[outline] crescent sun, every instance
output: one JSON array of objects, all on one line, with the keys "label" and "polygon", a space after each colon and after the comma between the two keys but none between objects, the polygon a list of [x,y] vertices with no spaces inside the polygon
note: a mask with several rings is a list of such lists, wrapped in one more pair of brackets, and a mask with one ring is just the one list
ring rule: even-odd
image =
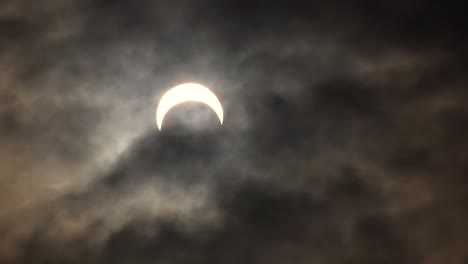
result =
[{"label": "crescent sun", "polygon": [[179,104],[190,101],[200,102],[204,103],[210,107],[217,115],[219,119],[221,124],[223,124],[223,110],[222,106],[220,102],[216,96],[211,90],[204,86],[200,84],[194,83],[186,83],[174,87],[167,91],[162,97],[159,102],[156,113],[156,122],[159,130],[161,130],[162,124],[165,116],[170,110],[170,109]]}]

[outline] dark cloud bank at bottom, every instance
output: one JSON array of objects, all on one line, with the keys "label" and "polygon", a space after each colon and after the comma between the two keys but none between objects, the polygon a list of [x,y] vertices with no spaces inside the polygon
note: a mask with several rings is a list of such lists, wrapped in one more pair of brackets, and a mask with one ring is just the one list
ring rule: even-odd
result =
[{"label": "dark cloud bank at bottom", "polygon": [[[195,226],[187,228],[181,225],[177,215],[163,214],[156,217],[144,214],[131,215],[128,221],[113,231],[104,242],[97,245],[91,243],[94,233],[106,224],[98,220],[89,225],[88,229],[72,239],[54,241],[47,230],[60,223],[53,216],[25,245],[21,260],[13,263],[279,263],[307,263],[316,262],[339,263],[416,263],[424,261],[426,246],[441,247],[452,246],[457,236],[448,225],[453,224],[456,231],[467,214],[452,214],[461,211],[466,198],[454,200],[452,204],[431,204],[426,208],[393,214],[387,208],[389,203],[384,194],[378,191],[379,186],[371,184],[352,164],[334,168],[340,178],[333,180],[328,178],[321,197],[313,197],[308,186],[288,186],[284,181],[289,177],[311,177],[309,171],[294,176],[281,172],[282,163],[278,160],[269,164],[283,180],[276,182],[270,178],[249,177],[240,180],[242,166],[252,166],[242,163],[238,156],[244,154],[243,149],[233,147],[239,136],[228,133],[223,128],[194,133],[181,127],[158,134],[152,132],[139,139],[113,170],[86,190],[61,198],[59,207],[65,208],[70,219],[79,218],[92,203],[105,203],[98,206],[113,206],[112,201],[122,195],[128,198],[129,190],[139,191],[144,186],[168,182],[179,189],[187,190],[199,184],[209,186],[215,206],[222,216],[220,223]],[[235,151],[236,163],[218,164],[219,158]],[[273,155],[267,147],[259,155],[271,159]],[[194,217],[202,217],[206,213],[203,209],[194,213]],[[461,217],[460,221],[444,222],[452,217]],[[255,161],[261,158],[247,157]],[[110,194],[103,198],[102,193]],[[450,257],[442,254],[443,259]],[[240,137],[249,138],[248,134]]]}]

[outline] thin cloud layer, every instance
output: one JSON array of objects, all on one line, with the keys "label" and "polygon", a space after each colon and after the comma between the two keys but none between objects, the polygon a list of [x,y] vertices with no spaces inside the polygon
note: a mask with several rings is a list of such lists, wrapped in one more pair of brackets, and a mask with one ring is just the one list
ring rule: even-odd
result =
[{"label": "thin cloud layer", "polygon": [[[242,1],[71,1],[43,1],[40,6],[17,0],[0,3],[0,263],[38,263],[464,263],[468,260],[466,223],[468,146],[464,138],[468,131],[465,27],[460,9],[447,3],[440,7],[421,1],[409,3],[404,1],[339,3],[335,1],[294,2]],[[200,82],[213,90],[222,102],[225,114],[222,127],[211,109],[196,103],[177,106],[165,117],[165,130],[158,133],[154,118],[158,98],[169,88],[184,82]]]}]

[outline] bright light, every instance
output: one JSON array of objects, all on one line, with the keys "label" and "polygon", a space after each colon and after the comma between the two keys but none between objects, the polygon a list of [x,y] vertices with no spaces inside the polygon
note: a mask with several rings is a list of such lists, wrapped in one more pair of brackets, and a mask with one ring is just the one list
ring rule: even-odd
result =
[{"label": "bright light", "polygon": [[172,88],[164,94],[159,103],[156,113],[156,122],[159,130],[161,130],[162,124],[165,116],[170,109],[175,106],[181,103],[189,101],[202,102],[209,106],[217,115],[219,119],[221,124],[223,124],[223,110],[222,106],[220,102],[214,93],[206,87],[202,85],[194,83],[185,83]]}]

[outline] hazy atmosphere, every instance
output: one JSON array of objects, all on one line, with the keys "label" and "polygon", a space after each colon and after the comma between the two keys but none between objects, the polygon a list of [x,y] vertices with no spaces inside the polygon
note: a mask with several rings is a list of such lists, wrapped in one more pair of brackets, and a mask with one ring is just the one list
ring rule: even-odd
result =
[{"label": "hazy atmosphere", "polygon": [[[174,0],[170,1],[78,0],[0,0],[0,263],[5,264],[120,264],[172,263],[267,264],[304,263],[344,264],[387,263],[468,264],[468,43],[465,11],[461,7],[419,1],[256,1]],[[167,114],[161,132],[156,125],[155,115],[160,97],[171,87],[188,82],[204,84],[218,97],[225,112],[223,125],[209,106],[194,102],[178,105]]]}]

